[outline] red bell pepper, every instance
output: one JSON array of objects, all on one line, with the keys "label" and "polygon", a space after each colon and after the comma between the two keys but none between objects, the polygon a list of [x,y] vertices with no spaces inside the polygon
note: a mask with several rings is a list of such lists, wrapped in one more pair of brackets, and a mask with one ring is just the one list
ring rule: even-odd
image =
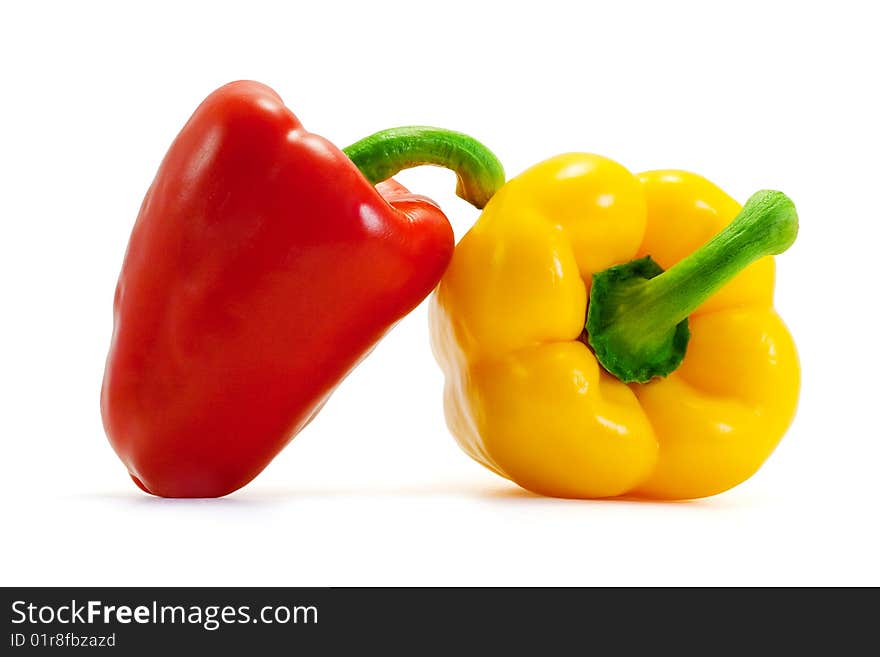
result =
[{"label": "red bell pepper", "polygon": [[336,386],[393,324],[414,308],[435,286],[449,262],[454,244],[450,225],[438,206],[391,181],[372,186],[404,168],[426,163],[447,166],[459,174],[459,193],[480,208],[505,180],[499,163],[481,144],[463,135],[428,127],[387,130],[350,147],[350,157],[319,136],[307,132],[275,92],[260,83],[243,81],[220,87],[200,105],[170,147],[143,202],[128,245],[114,300],[114,330],[101,395],[102,418],[109,440],[140,489],[165,497],[212,497],[225,495],[248,483],[315,416]]}]

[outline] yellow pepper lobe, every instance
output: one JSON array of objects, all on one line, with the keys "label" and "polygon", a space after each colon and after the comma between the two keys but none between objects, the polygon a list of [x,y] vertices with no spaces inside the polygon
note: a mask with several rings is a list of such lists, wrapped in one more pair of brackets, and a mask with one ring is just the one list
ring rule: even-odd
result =
[{"label": "yellow pepper lobe", "polygon": [[799,391],[799,364],[794,344],[787,329],[772,308],[741,307],[702,315],[691,320],[691,342],[683,366],[666,380],[638,387],[636,392],[643,410],[650,417],[662,446],[657,466],[650,477],[633,492],[640,496],[664,499],[680,499],[702,497],[722,492],[750,478],[771,454],[793,419]]},{"label": "yellow pepper lobe", "polygon": [[[631,259],[639,245],[646,226],[646,206],[639,182],[629,171],[616,162],[602,156],[579,153],[571,153],[552,158],[536,165],[507,183],[508,191],[513,197],[516,205],[530,210],[562,230],[578,265],[582,278],[588,283],[593,272],[600,271],[620,262]],[[504,206],[512,207],[509,201]]]},{"label": "yellow pepper lobe", "polygon": [[578,341],[541,344],[519,350],[499,359],[472,364],[468,373],[473,389],[470,401],[485,452],[506,475],[528,490],[546,495],[562,497],[605,497],[623,495],[648,476],[656,463],[658,446],[651,427],[636,398],[626,386],[603,372],[586,346]]},{"label": "yellow pepper lobe", "polygon": [[649,254],[666,269],[692,253],[730,222],[741,207],[706,179],[679,171],[654,171],[637,177],[605,157],[569,153],[546,161],[507,183],[489,203],[473,229],[463,238],[431,304],[432,345],[446,376],[445,405],[448,426],[464,450],[483,465],[534,492],[553,496],[589,498],[624,495],[666,499],[700,497],[724,491],[749,477],[772,452],[794,415],[800,375],[792,339],[772,308],[773,260],[766,256],[743,270],[690,314],[691,342],[680,368],[669,377],[646,384],[623,384],[603,370],[581,338],[593,273]]}]

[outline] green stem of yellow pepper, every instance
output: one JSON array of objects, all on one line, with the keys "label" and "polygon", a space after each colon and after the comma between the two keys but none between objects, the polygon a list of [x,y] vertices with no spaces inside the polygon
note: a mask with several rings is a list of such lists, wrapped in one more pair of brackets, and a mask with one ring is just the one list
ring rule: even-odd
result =
[{"label": "green stem of yellow pepper", "polygon": [[798,229],[797,216],[793,202],[781,192],[764,190],[754,194],[731,223],[702,247],[665,272],[649,257],[613,267],[594,275],[586,324],[587,337],[600,363],[623,382],[645,382],[656,376],[666,376],[680,365],[684,357],[689,337],[687,316],[748,265],[762,257],[782,253],[794,242]]},{"label": "green stem of yellow pepper", "polygon": [[386,180],[402,170],[422,165],[435,165],[453,170],[457,176],[457,195],[481,209],[505,182],[505,175],[502,165],[492,152],[481,143],[465,134],[443,129],[423,126],[410,126],[383,130],[342,149],[372,184]]}]

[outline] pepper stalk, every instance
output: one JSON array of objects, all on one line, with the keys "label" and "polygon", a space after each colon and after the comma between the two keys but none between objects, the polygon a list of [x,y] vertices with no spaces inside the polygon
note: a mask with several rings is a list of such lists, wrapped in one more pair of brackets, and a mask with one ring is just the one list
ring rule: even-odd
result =
[{"label": "pepper stalk", "polygon": [[424,126],[409,126],[388,129],[375,133],[347,147],[343,151],[373,185],[383,181],[406,169],[423,165],[434,165],[450,169],[457,174],[457,195],[481,210],[505,181],[505,174],[500,162],[491,151],[478,141],[465,134],[444,129]]},{"label": "pepper stalk", "polygon": [[589,343],[603,367],[623,382],[646,382],[657,376],[663,377],[677,369],[683,360],[690,336],[687,318],[693,311],[747,266],[764,256],[781,254],[796,240],[798,220],[793,202],[782,192],[763,190],[754,194],[731,223],[702,247],[665,272],[649,256],[604,270],[593,277],[586,328]]}]

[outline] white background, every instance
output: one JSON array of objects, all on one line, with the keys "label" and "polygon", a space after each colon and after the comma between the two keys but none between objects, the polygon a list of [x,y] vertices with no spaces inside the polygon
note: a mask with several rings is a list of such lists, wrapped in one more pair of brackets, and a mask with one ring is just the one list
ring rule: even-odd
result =
[{"label": "white background", "polygon": [[[876,93],[880,50],[872,3],[538,2],[334,3],[257,3],[3,3],[0,13],[0,313],[2,585],[335,585],[880,584],[878,378],[877,252],[880,239],[880,104]],[[474,134],[497,152],[511,176],[552,154],[579,149],[606,154],[636,171],[672,167],[700,171],[742,201],[758,188],[784,189],[798,204],[802,232],[793,249],[778,259],[777,307],[794,334],[802,358],[803,386],[797,421],[758,475],[731,492],[703,501],[676,504],[560,501],[528,495],[464,457],[444,427],[441,405],[442,376],[429,351],[425,304],[404,320],[337,391],[322,413],[251,485],[224,500],[158,500],[136,490],[103,434],[98,395],[110,333],[113,292],[128,235],[144,193],[169,143],[202,98],[219,85],[242,77],[273,85],[308,128],[343,146],[380,128],[412,123],[440,125]],[[445,205],[459,239],[476,219],[476,211],[453,196],[453,174],[435,169],[405,173],[400,180]]]}]

